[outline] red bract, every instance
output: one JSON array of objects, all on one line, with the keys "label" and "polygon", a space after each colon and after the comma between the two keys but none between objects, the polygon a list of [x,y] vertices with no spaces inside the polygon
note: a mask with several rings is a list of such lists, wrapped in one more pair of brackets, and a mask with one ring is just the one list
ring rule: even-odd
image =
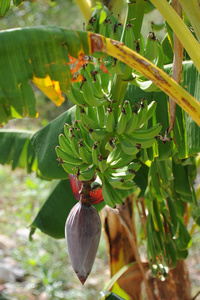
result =
[{"label": "red bract", "polygon": [[[73,194],[74,194],[75,198],[79,201],[81,200],[81,192],[83,183],[79,180],[78,180],[76,175],[70,174],[69,175],[69,179]],[[101,188],[93,190],[90,190],[89,194],[90,196],[90,203],[94,205],[95,205],[103,201],[103,197],[102,190]]]}]

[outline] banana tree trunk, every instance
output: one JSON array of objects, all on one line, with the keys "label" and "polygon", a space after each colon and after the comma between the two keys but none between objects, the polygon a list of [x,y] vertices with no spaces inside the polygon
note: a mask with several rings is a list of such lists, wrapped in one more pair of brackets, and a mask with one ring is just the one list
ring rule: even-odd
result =
[{"label": "banana tree trunk", "polygon": [[152,277],[148,262],[141,260],[138,250],[136,230],[136,226],[133,208],[133,197],[127,197],[123,206],[122,207],[118,207],[114,210],[108,207],[105,208],[104,215],[104,225],[108,251],[111,277],[119,271],[123,266],[128,264],[131,262],[135,262],[133,266],[128,269],[118,280],[117,283],[120,288],[124,290],[131,300],[138,300],[142,299],[142,283],[145,287],[145,294],[147,295],[147,299],[160,300],[172,299],[175,300],[187,300],[191,299],[191,286],[189,278],[189,274],[184,261],[178,261],[177,267],[170,271],[167,279],[163,281]]}]

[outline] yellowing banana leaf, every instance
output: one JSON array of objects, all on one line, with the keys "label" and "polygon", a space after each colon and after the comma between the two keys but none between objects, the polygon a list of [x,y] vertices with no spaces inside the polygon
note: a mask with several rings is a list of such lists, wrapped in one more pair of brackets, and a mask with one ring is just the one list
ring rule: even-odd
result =
[{"label": "yellowing banana leaf", "polygon": [[26,168],[28,173],[32,171],[36,171],[37,169],[37,165],[35,153],[32,146],[30,142],[31,137],[34,133],[30,131],[20,130],[2,130],[4,129],[0,130],[0,164],[4,165],[5,164],[11,164],[12,166],[12,170],[13,170],[17,167]]},{"label": "yellowing banana leaf", "polygon": [[[89,54],[87,39],[87,33],[80,32],[81,38],[76,31],[49,26],[29,28],[0,31],[0,122],[5,124],[10,118],[31,117],[37,117],[36,102],[34,94],[30,84],[31,80],[37,86],[52,100],[58,105],[61,105],[64,100],[62,94],[71,89],[71,82],[72,76],[69,62],[70,62],[69,54],[73,57],[83,57],[84,53]],[[86,41],[86,47],[81,41]]]},{"label": "yellowing banana leaf", "polygon": [[[34,80],[37,85],[43,89],[47,95],[59,105],[62,103],[62,93],[66,93],[71,89],[71,85],[73,69],[71,71],[71,57],[76,58],[79,62],[83,62],[84,56],[90,54],[97,53],[101,56],[105,53],[120,60],[136,70],[152,81],[161,89],[170,96],[200,125],[200,105],[195,99],[165,73],[143,57],[137,53],[120,43],[90,32],[78,31],[50,26],[39,27],[0,31],[0,122],[6,122],[9,118],[30,116],[31,117],[37,116],[34,94],[30,86],[30,81]],[[57,92],[57,99],[55,95]]]},{"label": "yellowing banana leaf", "polygon": [[[0,0],[0,17],[3,17],[9,9],[11,4],[11,0]],[[23,0],[13,0],[13,4],[17,6],[21,6],[23,2]]]}]

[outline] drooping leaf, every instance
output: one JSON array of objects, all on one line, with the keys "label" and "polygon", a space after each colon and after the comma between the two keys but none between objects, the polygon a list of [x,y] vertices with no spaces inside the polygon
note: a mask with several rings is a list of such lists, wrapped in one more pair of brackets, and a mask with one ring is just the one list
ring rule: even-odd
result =
[{"label": "drooping leaf", "polygon": [[37,169],[37,165],[35,153],[33,148],[30,142],[30,140],[34,132],[22,130],[11,130],[1,129],[0,132],[0,164],[10,164],[12,165],[12,169],[13,171],[16,167],[27,168],[28,173]]},{"label": "drooping leaf", "polygon": [[[85,52],[89,54],[88,45],[83,45],[79,36],[76,31],[59,28],[52,26],[42,26],[40,27],[15,29],[0,32],[0,122],[5,123],[11,118],[16,118],[28,116],[33,117],[37,116],[35,96],[29,82],[32,81],[53,101],[60,106],[64,100],[62,92],[66,93],[71,87],[71,81],[72,76],[69,63],[69,54],[73,57],[83,57]],[[87,32],[81,33],[82,39],[87,41]]]},{"label": "drooping leaf", "polygon": [[64,124],[67,123],[71,124],[74,117],[75,106],[73,107],[67,111],[51,122],[43,128],[34,134],[31,140],[32,144],[37,156],[38,168],[43,176],[49,179],[68,179],[68,174],[64,170],[57,160],[57,156],[54,148],[58,145],[58,137],[60,133],[64,133]]}]

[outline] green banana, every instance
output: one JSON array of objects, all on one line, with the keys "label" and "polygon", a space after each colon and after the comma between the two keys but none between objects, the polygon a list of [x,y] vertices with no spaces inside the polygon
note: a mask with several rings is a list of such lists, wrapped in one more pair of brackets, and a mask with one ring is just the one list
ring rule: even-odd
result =
[{"label": "green banana", "polygon": [[136,146],[142,149],[143,148],[148,148],[152,146],[156,141],[156,138],[144,139],[134,137],[133,138],[131,134],[129,137],[130,144],[133,144],[131,145]]},{"label": "green banana", "polygon": [[70,140],[70,135],[71,137],[70,132],[71,125],[67,123],[65,123],[64,126],[64,132],[65,136],[68,140],[69,142]]},{"label": "green banana", "polygon": [[99,147],[98,142],[95,142],[92,148],[92,154],[91,152],[92,158],[92,160],[94,165],[98,166],[98,161],[100,152],[99,151]]},{"label": "green banana", "polygon": [[128,170],[124,172],[114,172],[110,175],[112,175],[112,177],[117,178],[123,180],[123,182],[125,182],[133,180],[134,176],[135,178],[135,173],[137,173],[131,170]]},{"label": "green banana", "polygon": [[130,162],[132,163],[128,164],[128,166],[127,166],[129,170],[131,170],[135,172],[137,172],[141,167],[141,163],[139,162]]},{"label": "green banana", "polygon": [[120,158],[123,153],[122,148],[121,150],[121,145],[119,144],[117,144],[114,149],[110,152],[107,158],[107,163],[109,164],[113,162],[114,161],[115,161]]},{"label": "green banana", "polygon": [[91,138],[94,142],[103,140],[106,136],[108,134],[106,130],[104,129],[94,129],[94,130],[90,132],[90,136]]},{"label": "green banana", "polygon": [[160,132],[162,128],[162,125],[160,124],[156,124],[156,125],[145,130],[140,129],[138,130],[133,131],[131,135],[134,138],[147,139],[153,138],[157,136]]},{"label": "green banana", "polygon": [[146,99],[142,99],[142,101],[140,105],[140,107],[137,113],[138,117],[138,120],[137,127],[139,127],[146,121],[147,105],[147,101]]},{"label": "green banana", "polygon": [[124,154],[121,155],[121,157],[111,162],[110,165],[111,166],[114,168],[118,168],[123,166],[129,163],[134,159],[135,159],[136,156],[134,155],[128,155],[124,153]]},{"label": "green banana", "polygon": [[80,157],[79,152],[79,144],[78,140],[77,140],[75,135],[73,133],[71,136],[71,147],[73,151],[75,156],[79,158]]},{"label": "green banana", "polygon": [[124,102],[124,106],[127,117],[127,123],[129,120],[132,116],[132,107],[130,101],[126,100]]},{"label": "green banana", "polygon": [[85,144],[89,150],[91,150],[93,145],[93,142],[88,134],[88,131],[86,127],[84,126],[82,126],[81,122],[78,122],[77,125],[77,127],[81,130],[79,131],[80,139],[83,139]]},{"label": "green banana", "polygon": [[107,170],[108,166],[108,165],[105,159],[104,160],[102,156],[100,153],[98,160],[98,167],[101,173],[103,173]]},{"label": "green banana", "polygon": [[121,147],[124,153],[128,155],[136,155],[139,151],[140,147],[136,145],[133,145],[129,143],[124,139],[120,139],[120,141]]},{"label": "green banana", "polygon": [[[93,65],[89,63],[85,69],[84,75],[86,78],[93,91],[95,98],[102,100],[104,97],[104,93],[101,87],[98,75],[98,72],[93,69],[95,69]],[[92,77],[93,75],[93,81],[92,79],[91,75]]]},{"label": "green banana", "polygon": [[58,157],[59,157],[65,162],[67,162],[75,165],[79,165],[83,163],[84,162],[80,159],[73,156],[71,156],[63,150],[60,146],[56,146],[55,150]]},{"label": "green banana", "polygon": [[102,178],[103,186],[102,188],[103,198],[106,204],[113,208],[114,206],[115,208],[115,200],[111,192],[111,188],[113,188],[109,183],[106,177],[104,175]]},{"label": "green banana", "polygon": [[93,90],[91,86],[85,77],[82,87],[82,90],[84,98],[87,104],[91,106],[92,107],[93,107],[97,106],[102,105],[101,101],[97,100],[97,99],[94,94]]},{"label": "green banana", "polygon": [[93,165],[91,166],[87,169],[83,171],[80,171],[78,174],[78,179],[81,181],[90,181],[95,175],[96,171],[96,167],[97,166]]},{"label": "green banana", "polygon": [[133,112],[130,119],[128,121],[126,125],[125,132],[127,134],[129,134],[133,132],[137,127],[138,121],[138,117],[137,113]]},{"label": "green banana", "polygon": [[74,164],[71,164],[67,162],[62,162],[61,164],[63,168],[66,172],[70,174],[75,174],[73,175],[77,174],[77,169],[76,169]]},{"label": "green banana", "polygon": [[158,54],[158,43],[155,36],[153,32],[150,32],[147,38],[146,44],[146,48],[144,53],[144,57],[152,62],[155,60]]},{"label": "green banana", "polygon": [[126,128],[127,120],[127,116],[124,108],[122,106],[122,110],[119,116],[116,127],[116,133],[119,135],[123,134]]},{"label": "green banana", "polygon": [[64,134],[60,134],[59,137],[59,144],[62,149],[68,154],[72,156],[74,155],[74,154],[71,147],[69,140],[66,138]]},{"label": "green banana", "polygon": [[119,189],[123,190],[127,190],[131,189],[136,188],[136,186],[135,182],[131,180],[132,181],[129,181],[125,182],[120,185]]},{"label": "green banana", "polygon": [[102,180],[103,184],[102,190],[103,194],[103,197],[106,204],[112,207],[116,206],[115,205],[115,203],[121,204],[123,203],[123,199],[121,199],[120,195],[118,193],[108,181],[106,177],[104,175]]},{"label": "green banana", "polygon": [[82,92],[75,88],[70,89],[72,90],[68,90],[66,94],[69,100],[76,105],[82,105],[86,103],[85,98],[84,100],[83,94]]},{"label": "green banana", "polygon": [[98,121],[96,111],[93,107],[89,106],[85,108],[86,115],[91,119],[97,124],[98,124]]},{"label": "green banana", "polygon": [[88,130],[88,132],[90,128],[93,129],[100,129],[100,126],[83,111],[81,113],[81,122]]},{"label": "green banana", "polygon": [[75,111],[75,119],[78,120],[76,121],[81,120],[81,107],[77,105],[76,104]]},{"label": "green banana", "polygon": [[95,107],[97,116],[98,122],[100,126],[100,127],[104,127],[105,112],[105,108],[102,104],[102,106],[99,106]]},{"label": "green banana", "polygon": [[108,173],[106,171],[105,176],[110,184],[112,185],[112,187],[121,189],[120,188],[121,184],[122,186],[123,180],[120,179],[112,176]]},{"label": "green banana", "polygon": [[114,113],[112,108],[107,108],[106,119],[105,126],[106,124],[106,130],[109,132],[113,132],[115,127],[115,118]]},{"label": "green banana", "polygon": [[146,117],[146,121],[148,121],[153,115],[155,111],[157,106],[157,102],[156,101],[152,101],[148,106],[147,108]]},{"label": "green banana", "polygon": [[82,143],[83,142],[79,142],[79,152],[80,156],[82,159],[84,163],[92,163],[92,161],[91,152],[89,151],[88,150]]},{"label": "green banana", "polygon": [[[135,45],[134,43],[135,39],[135,38],[132,26],[130,23],[128,23],[125,28],[124,37],[124,41],[125,45],[131,49],[134,49]],[[124,80],[131,80],[132,78],[132,68],[128,66],[126,66],[126,71],[123,77]]]}]

